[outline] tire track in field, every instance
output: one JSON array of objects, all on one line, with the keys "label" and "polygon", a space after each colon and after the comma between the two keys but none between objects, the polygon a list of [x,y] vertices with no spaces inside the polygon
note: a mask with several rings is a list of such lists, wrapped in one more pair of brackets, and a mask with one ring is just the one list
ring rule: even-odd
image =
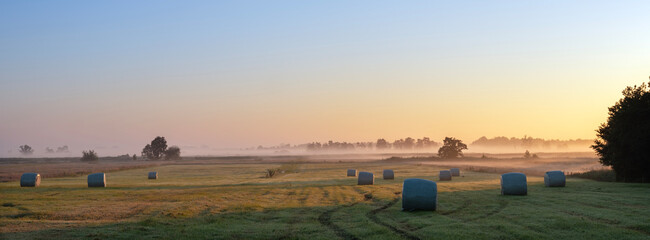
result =
[{"label": "tire track in field", "polygon": [[[396,234],[402,237],[402,238],[414,240],[419,240],[420,238],[411,234],[406,231],[384,222],[380,220],[377,216],[378,213],[396,204],[400,199],[400,197],[398,196],[387,204],[383,206],[373,210],[366,214],[367,217],[372,221],[377,224],[385,227],[389,229]],[[394,194],[398,195],[402,193],[401,192],[397,192]]]},{"label": "tire track in field", "polygon": [[[318,220],[321,225],[325,226],[334,232],[338,236],[343,239],[351,240],[355,240],[360,239],[350,233],[346,231],[342,228],[334,224],[331,219],[333,214],[334,213],[342,209],[352,207],[360,203],[362,203],[359,201],[349,204],[340,206],[329,210],[324,212],[320,216],[319,214]],[[372,199],[372,192],[369,193],[357,187],[353,187],[352,189],[359,194],[364,196],[364,200],[369,200],[367,196],[369,195]]]},{"label": "tire track in field", "polygon": [[337,207],[333,209],[331,209],[322,213],[318,218],[319,223],[327,227],[336,233],[336,235],[343,239],[349,240],[353,240],[360,239],[341,228],[337,226],[332,222],[331,218],[333,213],[340,210],[344,208],[351,207],[359,203],[360,202],[356,202],[354,203]]}]

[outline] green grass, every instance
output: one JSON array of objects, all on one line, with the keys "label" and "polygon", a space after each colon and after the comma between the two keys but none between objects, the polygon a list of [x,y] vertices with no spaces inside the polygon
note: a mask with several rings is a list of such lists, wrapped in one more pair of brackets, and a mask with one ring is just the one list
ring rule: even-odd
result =
[{"label": "green grass", "polygon": [[577,173],[572,173],[567,176],[570,177],[574,177],[579,178],[590,179],[598,181],[609,182],[615,182],[616,180],[616,174],[613,170],[607,169],[603,169],[605,170],[594,170],[585,172]]},{"label": "green grass", "polygon": [[[439,211],[401,212],[401,185],[404,179],[413,177],[436,180],[439,168],[401,163],[374,162],[370,163],[292,163],[290,172],[271,178],[264,178],[264,170],[270,168],[288,168],[287,164],[237,164],[171,165],[107,173],[108,188],[86,188],[86,177],[44,178],[40,188],[20,188],[17,182],[0,183],[0,238],[15,239],[180,239],[184,238],[233,239],[400,239],[650,239],[650,185],[640,184],[599,182],[574,178],[568,179],[567,188],[545,188],[542,178],[529,176],[529,196],[499,196],[499,174],[468,172],[450,182],[439,182]],[[373,186],[356,186],[356,178],[346,177],[347,168],[374,172],[376,180]],[[396,180],[381,180],[381,169],[394,169]],[[148,171],[159,171],[159,180],[147,180]]]}]

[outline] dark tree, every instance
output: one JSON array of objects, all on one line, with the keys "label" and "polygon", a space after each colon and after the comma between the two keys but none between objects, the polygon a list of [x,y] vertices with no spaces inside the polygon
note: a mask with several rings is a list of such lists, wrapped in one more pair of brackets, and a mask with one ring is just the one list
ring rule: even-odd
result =
[{"label": "dark tree", "polygon": [[87,151],[82,151],[82,155],[81,161],[97,161],[98,159],[98,157],[95,151],[93,150],[89,150]]},{"label": "dark tree", "polygon": [[152,140],[151,144],[147,144],[143,149],[142,152],[142,156],[145,157],[150,160],[157,160],[161,159],[164,155],[167,148],[167,142],[164,137],[157,136],[154,140]]},{"label": "dark tree", "polygon": [[19,147],[19,152],[23,154],[24,155],[30,155],[32,154],[34,150],[28,145],[23,145]]},{"label": "dark tree", "polygon": [[135,155],[134,153],[132,157],[135,162],[137,159],[136,153]]},{"label": "dark tree", "polygon": [[649,86],[644,83],[640,86],[628,87],[623,91],[623,98],[618,101],[615,105],[609,108],[609,115],[607,121],[596,130],[597,134],[597,138],[594,145],[591,146],[600,157],[600,162],[606,166],[611,166],[616,173],[617,180],[628,182],[650,182],[650,156],[649,152],[650,146],[650,92]]},{"label": "dark tree", "polygon": [[531,158],[531,155],[529,151],[527,149],[526,152],[524,154],[524,158]]},{"label": "dark tree", "polygon": [[462,151],[467,149],[467,145],[461,142],[463,141],[458,139],[447,137],[443,140],[443,145],[438,151],[438,155],[442,158],[456,158],[460,156],[461,157],[463,156]]},{"label": "dark tree", "polygon": [[147,144],[143,149],[141,153],[141,156],[144,158],[148,159],[152,159],[153,157],[152,149],[150,144]]},{"label": "dark tree", "polygon": [[175,160],[180,159],[180,156],[181,152],[179,147],[175,146],[170,146],[165,152],[165,159],[170,160]]}]

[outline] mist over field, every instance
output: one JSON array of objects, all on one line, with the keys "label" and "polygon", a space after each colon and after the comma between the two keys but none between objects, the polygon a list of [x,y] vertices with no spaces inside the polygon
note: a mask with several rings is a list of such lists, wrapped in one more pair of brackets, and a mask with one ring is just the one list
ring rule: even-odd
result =
[{"label": "mist over field", "polygon": [[141,0],[135,1],[0,1],[0,239],[391,239],[590,239],[650,239],[650,81],[650,1],[634,0],[608,1],[553,0],[549,1],[330,0],[324,1],[202,0],[180,1]]},{"label": "mist over field", "polygon": [[[300,155],[356,153],[360,154],[413,153],[428,153],[435,154],[441,145],[441,140],[437,141],[428,137],[416,138],[407,137],[393,140],[388,140],[381,138],[375,141],[357,142],[345,142],[335,141],[313,142],[298,144],[282,144],[267,146],[259,145],[255,147],[237,148],[226,148],[212,147],[204,144],[199,146],[185,145],[180,146],[185,156],[218,156],[241,155]],[[527,136],[521,138],[513,137],[509,138],[504,136],[489,138],[484,136],[468,143],[467,153],[522,153],[526,151],[551,153],[556,152],[591,152],[590,146],[593,144],[593,140],[581,139],[563,140],[553,139],[549,140]],[[21,154],[18,148],[8,150],[4,155],[0,154],[0,157],[71,157],[76,156],[84,149],[95,149],[103,156],[135,155],[140,155],[140,151],[134,146],[90,147],[81,148],[73,146],[64,145],[59,147],[46,147],[42,150],[38,149],[29,154]]]}]

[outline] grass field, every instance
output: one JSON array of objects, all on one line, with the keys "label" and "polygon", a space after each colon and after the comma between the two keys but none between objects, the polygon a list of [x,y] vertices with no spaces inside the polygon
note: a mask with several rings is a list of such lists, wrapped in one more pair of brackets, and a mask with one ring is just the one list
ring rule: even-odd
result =
[{"label": "grass field", "polygon": [[[169,165],[135,169],[107,173],[107,188],[86,188],[86,176],[53,178],[44,178],[39,188],[20,188],[18,182],[0,182],[0,225],[1,239],[56,239],[77,238],[100,239],[178,239],[183,238],[240,239],[520,239],[650,239],[650,184],[608,183],[577,179],[568,179],[567,188],[545,188],[541,177],[528,176],[529,196],[500,196],[499,175],[491,173],[467,172],[449,182],[438,182],[439,194],[438,211],[401,212],[401,189],[404,178],[420,178],[436,180],[440,167],[413,163],[372,162],[358,163],[249,163],[243,164],[206,162],[205,164]],[[356,186],[356,178],[345,176],[348,168],[374,172],[376,179],[373,186]],[[263,178],[266,168],[288,168],[297,169],[273,178]],[[381,180],[381,169],[394,169],[396,180]],[[159,180],[147,180],[147,171],[159,171]]]}]

